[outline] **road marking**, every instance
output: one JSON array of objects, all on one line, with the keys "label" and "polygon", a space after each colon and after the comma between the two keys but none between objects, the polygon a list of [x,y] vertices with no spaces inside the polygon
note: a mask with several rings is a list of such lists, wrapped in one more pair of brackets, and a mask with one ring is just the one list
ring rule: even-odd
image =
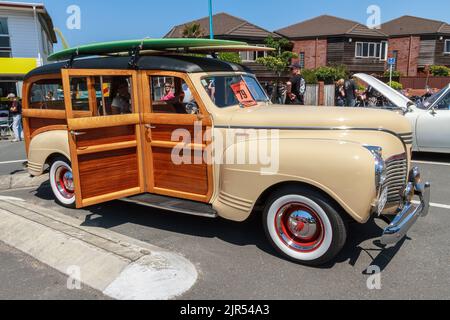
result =
[{"label": "road marking", "polygon": [[450,166],[450,163],[437,162],[425,161],[412,161],[412,163],[421,164],[426,164],[437,165],[446,166]]},{"label": "road marking", "polygon": [[[434,203],[430,203],[431,208],[432,207],[444,209],[449,209],[450,211],[450,205],[440,204]],[[413,201],[414,204],[420,204],[420,202],[418,201]]]},{"label": "road marking", "polygon": [[6,200],[13,201],[18,201],[23,202],[26,200],[19,198],[15,197],[1,196],[0,197],[0,201],[8,201]]},{"label": "road marking", "polygon": [[28,161],[26,160],[13,160],[15,161],[10,161],[0,162],[0,165],[12,164],[17,163],[23,163]]}]

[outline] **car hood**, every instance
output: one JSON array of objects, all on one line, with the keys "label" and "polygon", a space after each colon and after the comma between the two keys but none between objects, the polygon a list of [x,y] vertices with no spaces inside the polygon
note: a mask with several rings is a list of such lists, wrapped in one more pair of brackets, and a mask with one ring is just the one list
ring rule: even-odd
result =
[{"label": "car hood", "polygon": [[269,105],[236,110],[228,123],[230,127],[256,128],[311,128],[355,128],[374,129],[376,130],[383,129],[402,134],[412,132],[411,125],[406,118],[398,114],[385,110],[361,108],[327,107],[317,107],[274,105]]},{"label": "car hood", "polygon": [[414,105],[412,101],[400,93],[381,81],[372,76],[363,73],[359,73],[354,75],[354,77],[366,83],[372,87],[398,107],[404,109],[402,110],[407,110],[409,106]]}]

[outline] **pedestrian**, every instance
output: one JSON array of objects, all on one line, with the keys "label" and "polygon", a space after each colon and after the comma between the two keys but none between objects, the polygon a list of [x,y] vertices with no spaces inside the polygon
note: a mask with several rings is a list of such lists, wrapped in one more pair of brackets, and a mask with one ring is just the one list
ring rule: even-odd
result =
[{"label": "pedestrian", "polygon": [[336,106],[340,107],[344,107],[346,103],[346,98],[345,91],[344,87],[345,81],[344,79],[337,80],[335,93]]},{"label": "pedestrian", "polygon": [[286,104],[293,105],[304,105],[304,97],[306,90],[306,82],[301,73],[301,66],[297,63],[290,65],[291,74],[291,78],[287,84],[287,93]]},{"label": "pedestrian", "polygon": [[12,117],[13,121],[13,131],[15,138],[11,141],[13,142],[17,142],[22,141],[22,134],[23,130],[22,123],[22,106],[20,102],[15,95],[16,94],[10,93],[7,97],[11,104],[10,107],[10,113]]},{"label": "pedestrian", "polygon": [[287,88],[286,84],[282,81],[278,81],[276,85],[276,99],[275,104],[282,104],[282,105],[286,104],[287,96]]},{"label": "pedestrian", "polygon": [[357,92],[357,87],[353,77],[345,81],[344,86],[346,101],[346,106],[349,107],[354,107],[356,106]]}]

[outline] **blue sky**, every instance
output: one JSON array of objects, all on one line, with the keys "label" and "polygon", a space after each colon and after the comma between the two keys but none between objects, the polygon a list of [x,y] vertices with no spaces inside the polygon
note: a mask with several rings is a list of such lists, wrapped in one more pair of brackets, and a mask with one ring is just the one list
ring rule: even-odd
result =
[{"label": "blue sky", "polygon": [[[63,33],[71,46],[100,41],[141,38],[148,37],[161,37],[170,30],[172,26],[203,17],[208,15],[208,0],[202,0],[61,0],[35,0],[35,2],[43,2],[52,16],[54,23]],[[226,12],[245,19],[253,23],[272,31],[322,14],[329,14],[365,23],[368,17],[367,8],[374,4],[381,8],[381,16],[382,22],[407,14],[450,22],[450,0],[306,0],[213,0],[214,12]],[[81,30],[67,30],[66,21],[69,15],[65,12],[70,5],[78,5],[81,10]],[[61,48],[59,43],[55,49]]]}]

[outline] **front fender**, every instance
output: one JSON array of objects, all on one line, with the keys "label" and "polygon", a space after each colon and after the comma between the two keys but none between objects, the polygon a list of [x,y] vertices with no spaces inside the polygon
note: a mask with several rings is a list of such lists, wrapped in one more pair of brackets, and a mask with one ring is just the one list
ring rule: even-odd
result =
[{"label": "front fender", "polygon": [[[365,223],[370,217],[372,205],[376,197],[374,159],[370,152],[359,143],[320,139],[279,139],[278,153],[271,161],[272,169],[277,169],[268,175],[268,165],[254,164],[224,164],[221,168],[221,174],[220,191],[217,200],[213,203],[220,215],[225,218],[237,221],[243,221],[249,217],[259,197],[272,186],[285,182],[299,182],[313,186],[320,189],[339,203],[346,212],[358,222]],[[229,147],[236,150],[246,150],[247,157],[256,151],[244,146],[249,141],[237,143]]]},{"label": "front fender", "polygon": [[70,153],[68,136],[68,132],[64,130],[53,130],[55,131],[50,131],[39,134],[31,139],[28,155],[28,163],[29,173],[33,176],[38,176],[42,174],[44,169],[44,166],[49,157],[54,154],[60,154],[64,156],[68,159],[70,159]]}]

